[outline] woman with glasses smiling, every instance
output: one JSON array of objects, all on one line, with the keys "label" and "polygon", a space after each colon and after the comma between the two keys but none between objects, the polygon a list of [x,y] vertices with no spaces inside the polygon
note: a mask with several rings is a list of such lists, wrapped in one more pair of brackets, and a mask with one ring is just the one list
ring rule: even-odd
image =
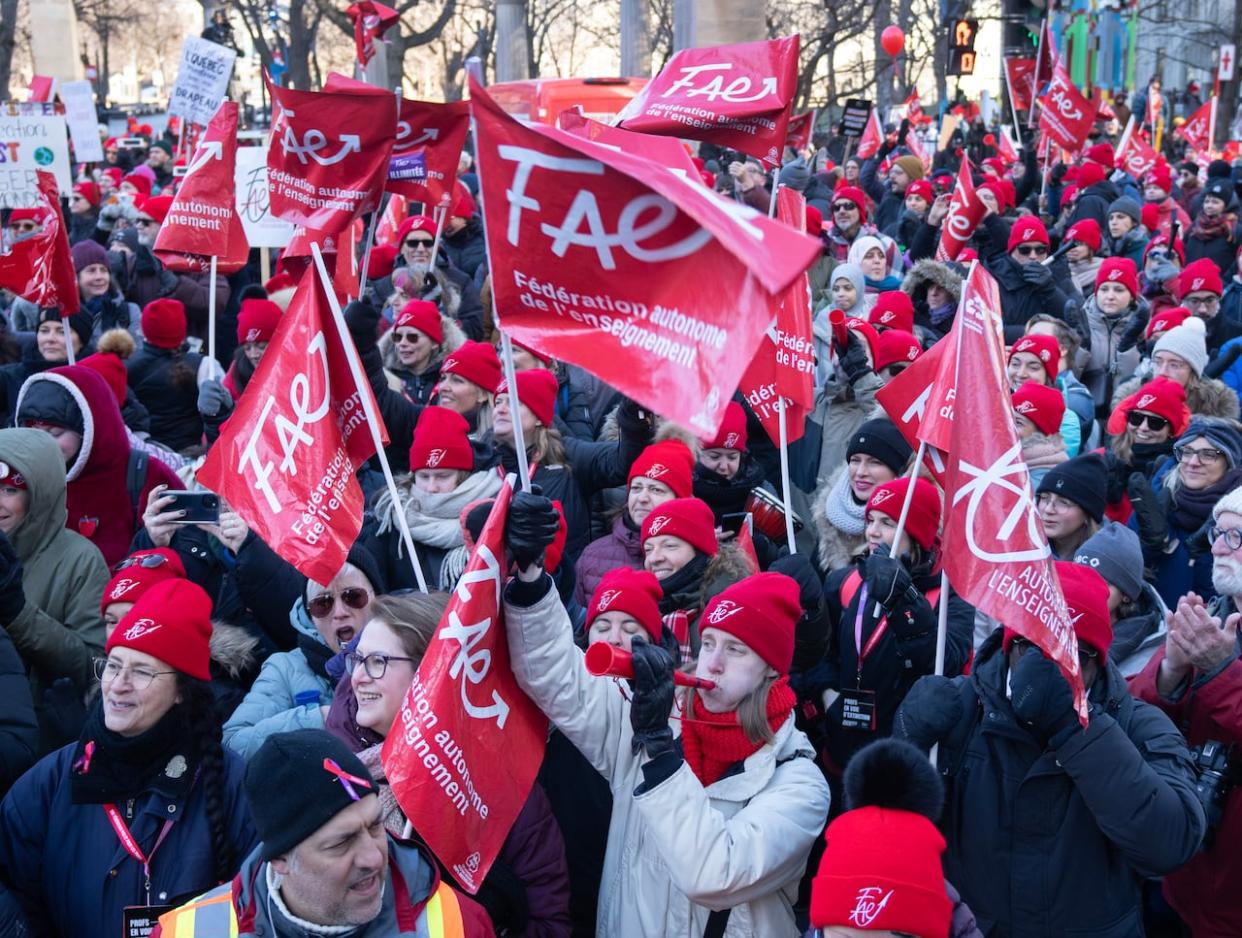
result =
[{"label": "woman with glasses smiling", "polygon": [[1129,495],[1135,511],[1129,525],[1138,531],[1153,584],[1168,608],[1175,608],[1180,597],[1192,591],[1208,599],[1214,595],[1210,546],[1206,533],[1216,502],[1242,483],[1242,427],[1236,421],[1195,416],[1177,440],[1172,455],[1156,473],[1148,490],[1132,487]]}]

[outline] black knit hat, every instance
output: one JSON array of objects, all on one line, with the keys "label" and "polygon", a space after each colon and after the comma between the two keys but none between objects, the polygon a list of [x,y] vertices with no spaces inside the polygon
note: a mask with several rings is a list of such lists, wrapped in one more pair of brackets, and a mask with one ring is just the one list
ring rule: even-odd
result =
[{"label": "black knit hat", "polygon": [[1037,494],[1052,493],[1068,499],[1080,507],[1087,515],[1098,523],[1102,521],[1106,500],[1107,474],[1103,457],[1097,453],[1088,453],[1069,460],[1050,469],[1038,485]]},{"label": "black knit hat", "polygon": [[61,322],[63,326],[67,322],[68,327],[78,335],[82,347],[84,348],[90,344],[93,330],[93,322],[90,314],[84,311],[80,311],[66,318],[62,319],[59,308],[53,307],[39,309],[38,325],[47,322]]},{"label": "black knit hat", "polygon": [[1204,195],[1217,197],[1229,205],[1234,197],[1235,193],[1235,188],[1232,180],[1225,178],[1214,178],[1209,181],[1204,190]]},{"label": "black knit hat", "polygon": [[895,473],[900,474],[904,471],[914,451],[891,421],[886,418],[876,418],[863,423],[850,439],[847,451],[847,460],[857,454],[864,454],[880,460]]},{"label": "black knit hat", "polygon": [[266,862],[287,853],[342,811],[367,795],[376,794],[378,789],[368,770],[340,739],[324,730],[306,729],[270,735],[250,760],[244,778],[244,787],[257,832],[262,842],[261,857]]}]

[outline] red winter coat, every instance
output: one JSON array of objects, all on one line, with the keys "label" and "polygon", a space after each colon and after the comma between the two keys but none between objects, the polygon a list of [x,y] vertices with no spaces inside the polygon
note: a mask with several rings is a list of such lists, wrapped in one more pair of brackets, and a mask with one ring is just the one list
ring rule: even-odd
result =
[{"label": "red winter coat", "polygon": [[180,480],[166,465],[154,458],[149,459],[146,477],[135,507],[127,487],[130,447],[118,404],[103,377],[93,370],[79,366],[64,366],[36,375],[27,381],[19,395],[17,411],[19,424],[21,419],[21,403],[32,384],[37,381],[53,381],[69,393],[81,411],[84,430],[81,449],[66,474],[68,515],[66,527],[83,535],[98,547],[110,569],[128,555],[133,537],[142,524],[141,517],[151,489],[163,483],[174,489],[184,488]]},{"label": "red winter coat", "polygon": [[[1237,888],[1242,869],[1242,788],[1234,788],[1225,801],[1222,818],[1212,846],[1195,854],[1187,864],[1164,878],[1164,896],[1198,938],[1237,938],[1242,922],[1242,892]],[[1192,749],[1210,739],[1242,747],[1242,660],[1236,658],[1212,678],[1202,682],[1203,674],[1193,672],[1190,685],[1177,701],[1161,696],[1156,687],[1156,675],[1165,655],[1163,647],[1154,655],[1142,672],[1130,680],[1130,691],[1136,697],[1161,709],[1185,734]]]}]

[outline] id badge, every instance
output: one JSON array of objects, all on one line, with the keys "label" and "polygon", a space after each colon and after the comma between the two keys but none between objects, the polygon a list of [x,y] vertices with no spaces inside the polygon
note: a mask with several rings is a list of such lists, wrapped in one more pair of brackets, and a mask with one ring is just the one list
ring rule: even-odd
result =
[{"label": "id badge", "polygon": [[158,923],[159,917],[175,908],[171,905],[154,905],[150,906],[127,906],[122,909],[123,921],[122,938],[148,938]]},{"label": "id badge", "polygon": [[844,689],[839,693],[842,702],[841,723],[843,728],[858,730],[872,731],[876,730],[875,692],[870,690],[856,689]]}]

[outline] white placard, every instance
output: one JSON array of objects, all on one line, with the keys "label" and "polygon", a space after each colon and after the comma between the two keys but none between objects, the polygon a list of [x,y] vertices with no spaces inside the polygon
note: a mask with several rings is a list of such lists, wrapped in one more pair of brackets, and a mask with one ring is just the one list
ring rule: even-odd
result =
[{"label": "white placard", "polygon": [[271,215],[267,174],[268,146],[240,146],[237,151],[235,178],[236,206],[250,247],[284,247],[289,243],[294,231],[294,225]]},{"label": "white placard", "polygon": [[53,171],[60,193],[68,195],[72,185],[65,118],[52,115],[18,115],[14,116],[0,116],[0,147],[3,151],[4,159],[0,164],[0,208],[33,207],[38,204],[37,170]]},{"label": "white placard", "polygon": [[103,162],[104,156],[98,130],[98,117],[94,102],[92,85],[87,79],[60,84],[59,93],[65,109],[65,115],[75,159],[80,162]]},{"label": "white placard", "polygon": [[178,73],[169,99],[168,113],[196,124],[206,125],[214,115],[227,94],[229,82],[237,53],[232,49],[191,35],[184,40]]},{"label": "white placard", "polygon": [[1235,71],[1237,50],[1235,44],[1223,44],[1220,51],[1218,77],[1219,81],[1229,81],[1233,79]]}]

